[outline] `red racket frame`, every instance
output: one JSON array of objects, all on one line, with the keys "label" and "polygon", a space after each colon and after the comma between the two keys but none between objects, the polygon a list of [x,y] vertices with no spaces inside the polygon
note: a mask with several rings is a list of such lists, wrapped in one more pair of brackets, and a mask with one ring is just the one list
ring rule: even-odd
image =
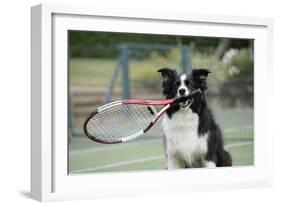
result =
[{"label": "red racket frame", "polygon": [[102,143],[105,144],[111,144],[120,143],[124,141],[109,142],[101,140],[96,138],[87,131],[87,124],[91,118],[99,113],[99,110],[105,109],[106,105],[110,107],[110,105],[114,106],[115,102],[117,104],[125,104],[123,105],[130,104],[153,105],[165,105],[157,114],[157,115],[143,131],[143,133],[146,133],[155,123],[163,114],[169,108],[179,103],[180,102],[185,101],[191,98],[199,93],[202,94],[201,89],[196,89],[198,90],[193,91],[190,95],[178,98],[163,100],[138,100],[128,99],[116,101],[100,107],[88,116],[83,126],[84,132],[88,138],[96,142]]}]

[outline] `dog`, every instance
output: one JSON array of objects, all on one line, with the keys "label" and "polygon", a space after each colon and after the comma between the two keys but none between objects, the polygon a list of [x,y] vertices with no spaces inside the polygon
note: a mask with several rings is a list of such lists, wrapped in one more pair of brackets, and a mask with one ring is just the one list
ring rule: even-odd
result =
[{"label": "dog", "polygon": [[185,102],[182,102],[168,109],[164,115],[161,126],[164,134],[166,157],[166,169],[189,168],[193,168],[206,167],[211,168],[225,166],[232,166],[232,157],[228,152],[224,150],[223,139],[222,133],[212,114],[212,113],[208,106],[206,97],[207,85],[207,77],[211,72],[206,69],[193,69],[190,73],[178,75],[176,70],[168,68],[163,68],[157,71],[162,74],[162,90],[163,94],[167,99],[179,97],[187,95],[191,92],[199,88],[202,93]]}]

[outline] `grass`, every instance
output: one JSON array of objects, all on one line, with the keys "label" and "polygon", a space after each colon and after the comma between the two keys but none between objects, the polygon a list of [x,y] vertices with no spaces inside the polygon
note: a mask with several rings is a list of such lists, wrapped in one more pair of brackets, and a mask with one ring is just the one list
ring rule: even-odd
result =
[{"label": "grass", "polygon": [[114,59],[106,59],[108,60],[101,59],[79,58],[72,58],[71,60],[70,58],[69,69],[70,69],[69,74],[70,85],[72,86],[77,85],[88,85],[101,86],[108,85],[111,79],[111,73],[112,75],[114,69],[115,61]]},{"label": "grass", "polygon": [[[112,77],[115,66],[117,62],[117,59],[109,59],[87,58],[71,58],[69,63],[70,85],[73,86],[79,85],[80,86],[86,85],[97,86],[108,86]],[[135,59],[129,61],[129,72],[130,78],[133,82],[139,79],[159,79],[159,81],[161,77],[157,71],[159,69],[165,67],[180,69],[180,58],[176,55],[172,55],[165,57],[160,56],[156,55],[152,55],[150,58],[142,60],[133,60]],[[224,72],[225,69],[223,64],[218,61],[218,60],[211,56],[205,56],[199,53],[192,53],[191,61],[194,68],[207,68],[212,70],[212,75],[209,80],[220,80],[225,77]],[[118,84],[120,85],[120,74]]]},{"label": "grass", "polygon": [[[108,86],[111,80],[117,59],[101,59],[79,58],[70,59],[69,67],[70,71],[69,70],[70,85],[73,86]],[[159,69],[163,67],[168,66],[175,68],[177,67],[177,63],[172,63],[167,60],[163,61],[156,59],[149,59],[145,60],[133,60],[129,62],[130,73],[130,78],[132,81],[136,80],[140,78],[159,78],[159,81],[161,76],[157,71]],[[120,85],[120,80],[121,76],[119,72],[118,82],[117,80],[117,85]]]}]

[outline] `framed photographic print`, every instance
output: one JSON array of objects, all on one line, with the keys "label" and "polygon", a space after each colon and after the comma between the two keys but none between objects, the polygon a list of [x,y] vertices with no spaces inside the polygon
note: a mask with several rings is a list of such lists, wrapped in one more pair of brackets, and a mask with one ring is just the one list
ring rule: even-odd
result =
[{"label": "framed photographic print", "polygon": [[47,4],[42,4],[31,8],[32,72],[32,110],[31,193],[33,198],[42,201],[120,196],[131,195],[231,189],[236,188],[272,186],[272,142],[274,137],[270,135],[268,124],[270,101],[264,101],[264,94],[270,99],[270,92],[264,86],[264,82],[270,83],[272,73],[272,20],[266,18],[240,17],[140,11],[124,11],[107,8],[95,8]]}]

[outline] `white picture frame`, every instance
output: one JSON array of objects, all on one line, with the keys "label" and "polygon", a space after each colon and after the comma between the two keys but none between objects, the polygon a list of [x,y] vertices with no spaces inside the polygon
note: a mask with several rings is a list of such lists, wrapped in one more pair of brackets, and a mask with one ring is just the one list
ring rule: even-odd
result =
[{"label": "white picture frame", "polygon": [[[273,137],[269,130],[269,124],[267,120],[270,115],[268,109],[272,102],[270,92],[261,83],[271,84],[270,78],[273,74],[272,57],[273,45],[272,38],[273,20],[266,18],[229,16],[180,13],[166,13],[147,11],[132,11],[109,8],[97,8],[50,4],[43,4],[32,7],[31,12],[31,43],[32,55],[31,66],[32,80],[31,91],[32,95],[31,106],[32,110],[31,149],[31,198],[42,201],[91,198],[164,193],[231,189],[257,187],[267,187],[272,185],[273,173]],[[183,170],[173,171],[129,172],[106,174],[82,175],[68,175],[67,166],[67,77],[67,37],[66,33],[68,29],[85,30],[129,32],[139,33],[170,34],[222,37],[251,38],[255,39],[255,72],[254,76],[255,100],[254,127],[255,140],[254,149],[255,153],[254,166],[224,168]],[[264,93],[268,94],[267,101],[262,101]]]}]

